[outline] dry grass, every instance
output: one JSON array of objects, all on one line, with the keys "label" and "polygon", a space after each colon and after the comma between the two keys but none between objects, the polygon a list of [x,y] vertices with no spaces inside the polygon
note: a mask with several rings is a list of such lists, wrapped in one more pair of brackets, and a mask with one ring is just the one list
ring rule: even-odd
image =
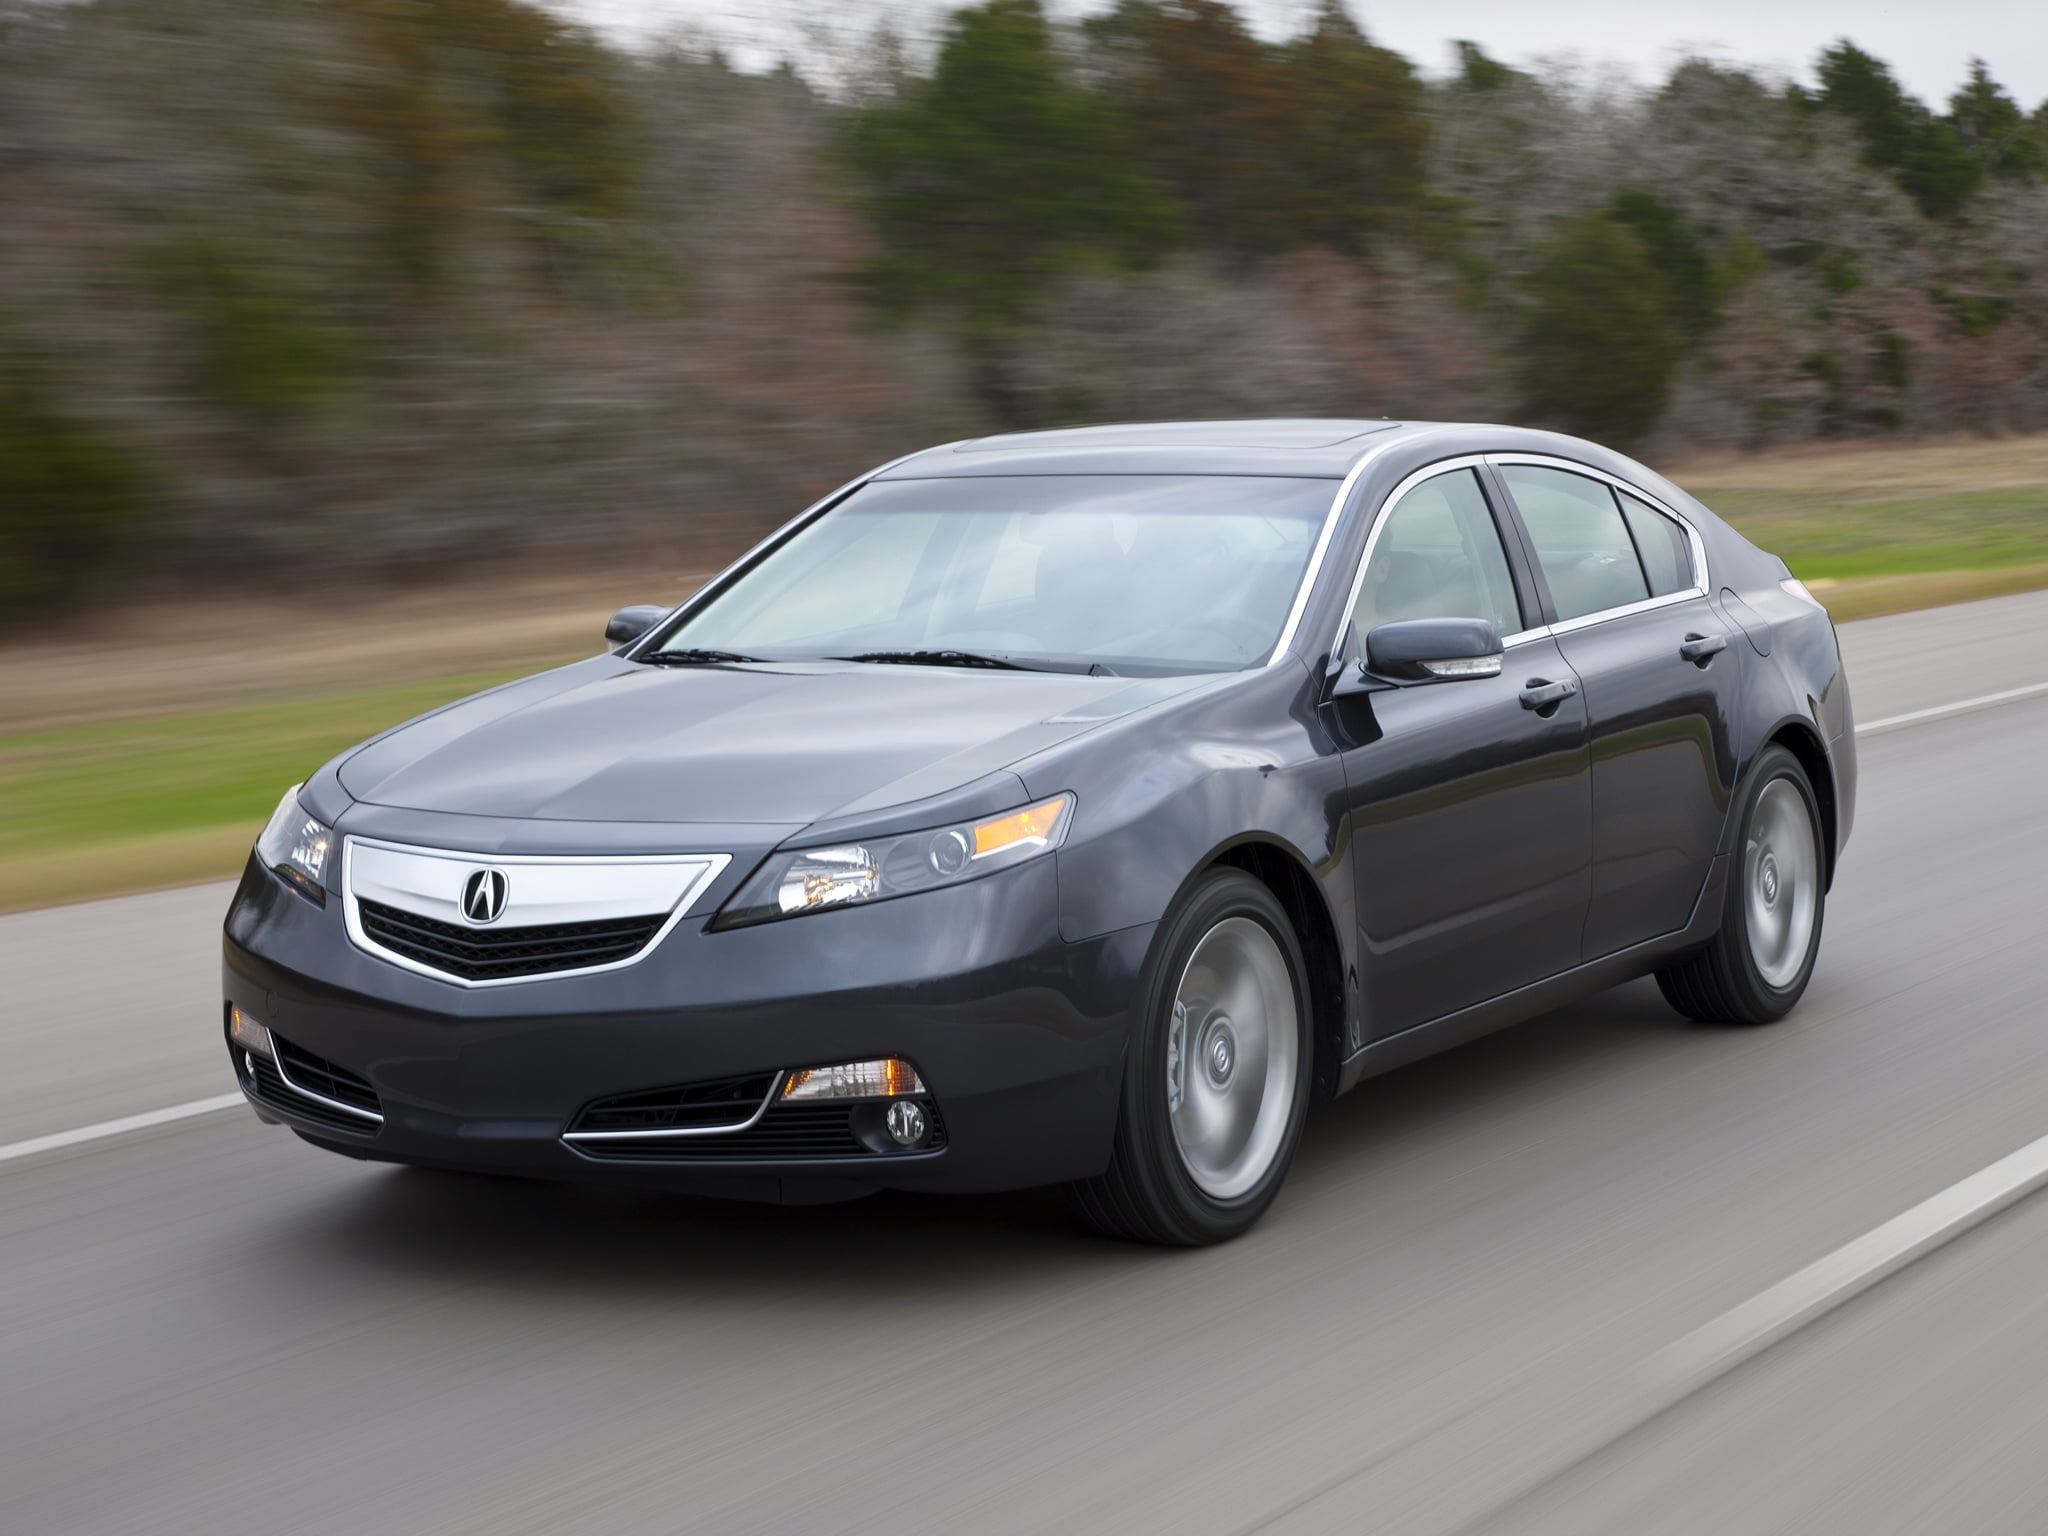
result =
[{"label": "dry grass", "polygon": [[1658,466],[1662,472],[1711,505],[1718,494],[1784,491],[1803,498],[1822,497],[1849,504],[1984,493],[2005,490],[2040,490],[2048,486],[2048,434],[2000,439],[1973,438],[1889,444],[1806,444],[1751,455],[1698,457]]},{"label": "dry grass", "polygon": [[87,632],[0,647],[0,737],[92,722],[194,712],[483,672],[531,672],[603,650],[603,626],[616,608],[638,602],[679,602],[705,580],[709,571],[642,571],[573,575],[528,575],[488,584],[462,583],[404,593],[289,602],[207,601],[152,605],[116,612]]},{"label": "dry grass", "polygon": [[[1707,460],[1673,466],[1667,473],[1762,546],[1783,557],[1798,576],[1857,584],[1867,578],[1921,577],[1933,573],[2006,573],[1988,590],[2011,591],[2025,568],[2048,566],[2048,436],[1999,440],[1948,441],[1914,445],[1812,446],[1741,460]],[[1900,602],[1915,583],[1898,582],[1878,589]]]},{"label": "dry grass", "polygon": [[2048,589],[2048,564],[2001,569],[1913,573],[1834,580],[1822,578],[1808,584],[1838,623],[2039,590]]},{"label": "dry grass", "polygon": [[0,860],[0,914],[73,902],[193,884],[234,876],[246,860],[255,829],[245,822],[135,839],[109,847],[83,846]]}]

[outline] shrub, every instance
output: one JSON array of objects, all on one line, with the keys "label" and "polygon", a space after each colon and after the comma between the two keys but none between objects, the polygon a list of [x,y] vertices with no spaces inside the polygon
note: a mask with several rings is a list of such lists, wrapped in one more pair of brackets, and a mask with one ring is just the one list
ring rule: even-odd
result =
[{"label": "shrub", "polygon": [[1634,231],[1610,216],[1594,213],[1571,223],[1526,281],[1527,309],[1522,323],[1522,381],[1528,410],[1582,435],[1607,439],[1624,446],[1644,435],[1663,411],[1681,349],[1680,334],[1669,318],[1667,286]]},{"label": "shrub", "polygon": [[360,368],[359,352],[350,335],[326,321],[280,270],[245,250],[205,235],[183,235],[159,242],[148,252],[148,266],[159,290],[183,312],[194,327],[198,370],[210,394],[221,403],[258,417],[283,417],[313,412],[349,390]]},{"label": "shrub", "polygon": [[71,595],[93,568],[109,559],[141,509],[143,477],[131,455],[103,434],[57,414],[39,390],[20,380],[0,380],[0,623],[15,624]]}]

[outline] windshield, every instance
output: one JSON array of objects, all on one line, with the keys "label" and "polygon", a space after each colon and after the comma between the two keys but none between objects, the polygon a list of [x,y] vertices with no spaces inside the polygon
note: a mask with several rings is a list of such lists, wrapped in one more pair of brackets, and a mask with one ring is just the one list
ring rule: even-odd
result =
[{"label": "windshield", "polygon": [[1135,674],[1233,670],[1264,663],[1279,638],[1336,489],[1330,480],[1207,476],[1019,476],[873,482],[794,536],[666,636],[657,654],[725,651],[768,660],[949,652]]}]

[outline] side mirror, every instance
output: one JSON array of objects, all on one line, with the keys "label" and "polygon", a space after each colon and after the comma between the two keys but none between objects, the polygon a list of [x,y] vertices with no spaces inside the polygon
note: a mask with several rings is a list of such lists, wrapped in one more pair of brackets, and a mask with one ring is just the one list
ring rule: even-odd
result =
[{"label": "side mirror", "polygon": [[671,610],[661,605],[634,605],[622,608],[615,613],[608,623],[605,632],[606,641],[614,645],[624,645],[640,638],[657,625]]},{"label": "side mirror", "polygon": [[1398,621],[1375,626],[1366,636],[1365,670],[1391,680],[1420,681],[1497,677],[1503,669],[1503,646],[1499,632],[1492,623],[1463,617]]}]

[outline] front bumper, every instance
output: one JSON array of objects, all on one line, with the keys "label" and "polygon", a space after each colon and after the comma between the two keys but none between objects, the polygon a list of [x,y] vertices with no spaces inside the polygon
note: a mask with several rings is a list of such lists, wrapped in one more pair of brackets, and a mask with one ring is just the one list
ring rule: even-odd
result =
[{"label": "front bumper", "polygon": [[[350,943],[337,900],[317,909],[251,862],[226,920],[223,995],[298,1049],[366,1080],[380,1101],[381,1122],[301,1115],[272,1098],[258,1107],[317,1144],[358,1157],[519,1175],[636,1184],[753,1198],[820,1198],[884,1187],[984,1192],[1088,1177],[1107,1165],[1128,1017],[1152,933],[1150,925],[1071,945],[1058,939],[1056,857],[946,890],[722,933],[707,932],[708,913],[689,917],[640,962],[615,972],[467,990],[387,964]],[[891,1055],[909,1059],[922,1075],[946,1129],[942,1149],[844,1158],[696,1156],[672,1143],[641,1160],[612,1147],[594,1158],[562,1139],[573,1118],[590,1101],[663,1087]]]}]

